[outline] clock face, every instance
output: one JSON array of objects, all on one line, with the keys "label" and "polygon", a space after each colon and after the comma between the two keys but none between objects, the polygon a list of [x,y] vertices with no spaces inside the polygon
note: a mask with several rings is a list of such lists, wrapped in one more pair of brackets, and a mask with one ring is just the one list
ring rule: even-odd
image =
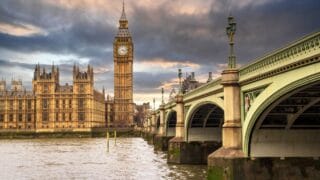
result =
[{"label": "clock face", "polygon": [[118,49],[118,54],[121,55],[126,55],[128,52],[128,48],[127,47],[122,45],[122,47],[121,45]]}]

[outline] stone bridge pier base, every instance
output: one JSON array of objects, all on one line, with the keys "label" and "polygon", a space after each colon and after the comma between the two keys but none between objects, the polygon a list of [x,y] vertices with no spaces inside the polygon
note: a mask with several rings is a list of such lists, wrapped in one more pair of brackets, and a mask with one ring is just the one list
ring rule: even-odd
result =
[{"label": "stone bridge pier base", "polygon": [[[168,163],[177,163],[179,164],[183,162],[183,157],[181,156],[186,154],[181,151],[185,150],[185,148],[183,148],[187,142],[184,139],[184,109],[183,98],[182,94],[179,93],[176,97],[176,112],[177,114],[176,119],[177,117],[176,126],[176,132],[175,137],[169,140],[168,153]],[[187,158],[186,155],[185,158]]]},{"label": "stone bridge pier base", "polygon": [[150,132],[146,134],[145,140],[146,140],[148,144],[153,145],[154,144],[154,140],[155,134]]},{"label": "stone bridge pier base", "polygon": [[211,153],[221,146],[221,144],[217,142],[201,142],[195,141],[191,142],[183,141],[182,140],[175,137],[169,141],[168,159],[168,163],[179,164],[207,164],[208,156]]},{"label": "stone bridge pier base", "polygon": [[294,179],[320,179],[320,160],[312,158],[304,157],[292,157],[281,159],[279,157],[259,158],[249,159],[251,158],[243,158],[236,157],[232,158],[209,158],[209,163],[210,165],[207,179],[211,180],[222,179],[238,179],[249,180],[253,179],[266,180],[271,180],[275,179],[279,180]]},{"label": "stone bridge pier base", "polygon": [[208,167],[209,171],[208,175],[208,179],[234,179],[238,172],[236,171],[237,165],[236,167],[237,162],[244,160],[245,156],[242,150],[242,130],[241,126],[240,103],[240,89],[238,81],[239,79],[239,74],[237,69],[227,69],[222,72],[222,84],[224,88],[224,122],[222,130],[222,147],[208,156]]},{"label": "stone bridge pier base", "polygon": [[144,129],[141,134],[142,138],[145,139],[146,139],[146,137],[148,133],[149,132],[145,129]]},{"label": "stone bridge pier base", "polygon": [[160,135],[156,135],[154,138],[154,146],[155,150],[166,151],[168,150],[169,142],[169,140],[173,138],[173,136],[166,136]]},{"label": "stone bridge pier base", "polygon": [[144,141],[145,139],[148,143],[149,144],[153,144],[154,132],[153,134],[154,129],[152,123],[152,117],[150,118],[149,116],[147,119],[147,125],[146,130],[143,134]]},{"label": "stone bridge pier base", "polygon": [[147,140],[148,144],[153,145],[154,143],[154,139],[157,133],[156,124],[156,114],[157,113],[153,112],[151,117],[150,130],[149,134],[147,136]]},{"label": "stone bridge pier base", "polygon": [[168,137],[167,135],[166,137],[166,127],[164,121],[165,123],[165,111],[164,104],[163,104],[159,106],[160,114],[160,124],[158,133],[154,138],[154,146],[155,150],[165,151],[169,150],[168,149],[169,140],[174,137],[172,136]]}]

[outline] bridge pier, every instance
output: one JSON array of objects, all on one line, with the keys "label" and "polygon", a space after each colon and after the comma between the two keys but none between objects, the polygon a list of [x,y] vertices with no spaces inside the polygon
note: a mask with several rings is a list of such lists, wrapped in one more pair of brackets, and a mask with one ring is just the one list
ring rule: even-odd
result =
[{"label": "bridge pier", "polygon": [[148,143],[149,144],[153,144],[154,133],[153,132],[154,129],[152,123],[152,115],[151,117],[147,117],[147,125],[145,133],[144,132],[143,137]]},{"label": "bridge pier", "polygon": [[148,136],[147,135],[147,140],[148,144],[149,144],[153,145],[154,143],[154,139],[157,133],[156,122],[156,112],[154,112],[156,111],[152,112],[150,122],[150,130]]},{"label": "bridge pier", "polygon": [[154,146],[155,150],[166,151],[168,150],[169,142],[170,139],[174,137],[170,136],[170,137],[165,136],[157,135],[154,138]]},{"label": "bridge pier", "polygon": [[182,94],[179,93],[176,97],[176,115],[177,113],[176,120],[177,118],[176,125],[176,132],[175,137],[169,140],[168,153],[168,163],[176,163],[180,164],[182,162],[182,158],[181,155],[185,153],[182,153],[180,152],[186,148],[183,148],[185,143],[186,143],[184,140],[184,109],[183,98]]},{"label": "bridge pier", "polygon": [[242,133],[240,109],[241,106],[240,101],[240,89],[238,81],[239,81],[239,73],[237,69],[227,69],[222,72],[222,79],[221,83],[224,89],[224,122],[222,130],[222,147],[208,156],[208,164],[209,172],[208,177],[213,177],[219,179],[232,179],[238,174],[236,163],[244,160],[245,156],[242,150]]},{"label": "bridge pier", "polygon": [[160,114],[160,124],[158,133],[154,138],[154,146],[155,150],[167,151],[168,149],[168,144],[170,139],[174,137],[170,136],[166,136],[166,129],[167,131],[164,121],[165,123],[165,109],[164,104],[161,104],[159,108]]},{"label": "bridge pier", "polygon": [[169,141],[168,159],[168,163],[179,164],[207,164],[208,156],[208,155],[219,147],[221,146],[221,144],[217,142],[206,142],[194,141],[190,142],[184,141],[175,137]]}]

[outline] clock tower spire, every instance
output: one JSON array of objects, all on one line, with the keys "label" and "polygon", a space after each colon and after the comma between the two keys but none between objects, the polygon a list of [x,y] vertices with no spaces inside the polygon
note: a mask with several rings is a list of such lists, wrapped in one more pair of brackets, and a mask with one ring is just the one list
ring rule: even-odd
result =
[{"label": "clock tower spire", "polygon": [[134,107],[133,100],[133,43],[132,38],[129,31],[128,22],[125,11],[125,5],[123,1],[122,13],[119,20],[119,24],[118,31],[115,37],[113,45],[114,51],[113,50],[114,64],[114,122],[114,126],[126,127],[134,125],[133,124]]}]

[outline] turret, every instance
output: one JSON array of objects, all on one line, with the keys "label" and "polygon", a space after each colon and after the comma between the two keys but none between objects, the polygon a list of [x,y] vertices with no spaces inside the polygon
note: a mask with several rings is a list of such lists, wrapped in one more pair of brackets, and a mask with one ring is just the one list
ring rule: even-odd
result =
[{"label": "turret", "polygon": [[104,85],[102,91],[103,97],[105,100],[105,90]]},{"label": "turret", "polygon": [[11,84],[11,90],[14,91],[23,91],[22,82],[22,80],[20,79],[18,80],[12,79]]},{"label": "turret", "polygon": [[82,72],[79,70],[79,66],[75,65],[74,64],[73,71],[73,81],[74,87],[73,85],[74,91],[75,92],[84,93],[85,91],[86,90],[93,91],[93,86],[94,82],[93,75],[93,68],[89,65],[87,66],[87,70]]},{"label": "turret", "polygon": [[74,63],[73,68],[73,79],[75,79],[76,71],[75,73],[76,69],[76,65]]},{"label": "turret", "polygon": [[55,67],[53,63],[51,69],[52,74],[56,73],[55,72]]},{"label": "turret", "polygon": [[6,91],[6,82],[3,78],[0,82],[0,91]]},{"label": "turret", "polygon": [[59,82],[59,78],[60,76],[59,71],[59,67],[56,67],[56,81]]},{"label": "turret", "polygon": [[212,72],[209,72],[207,83],[211,81],[212,81]]},{"label": "turret", "polygon": [[[52,64],[51,68],[51,72],[47,72],[46,71],[45,67],[42,68],[42,72],[39,63],[35,68],[33,82],[33,89],[34,93],[40,93],[44,92],[44,85],[45,85],[49,88],[45,88],[48,89],[52,94],[54,90],[55,92],[59,86],[59,68],[53,64]],[[48,70],[50,71],[50,69]]]},{"label": "turret", "polygon": [[195,72],[191,72],[190,82],[191,81],[196,81],[195,76]]},{"label": "turret", "polygon": [[37,78],[37,69],[38,69],[36,64],[34,71],[33,81],[34,80],[38,79]]},{"label": "turret", "polygon": [[40,65],[38,63],[37,68],[37,79],[41,78],[40,77],[41,72],[40,71]]}]

